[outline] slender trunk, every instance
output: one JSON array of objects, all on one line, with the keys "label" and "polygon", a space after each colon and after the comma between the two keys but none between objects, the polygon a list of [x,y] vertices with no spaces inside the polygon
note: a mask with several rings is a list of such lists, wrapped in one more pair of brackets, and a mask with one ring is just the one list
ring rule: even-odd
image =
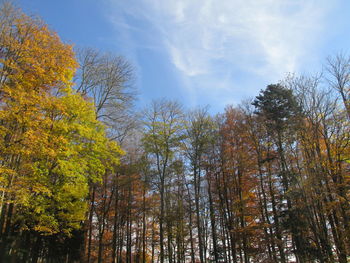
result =
[{"label": "slender trunk", "polygon": [[192,205],[192,201],[191,196],[190,189],[188,184],[186,184],[187,194],[188,194],[188,198],[189,212],[188,210],[189,216],[189,228],[190,240],[191,258],[191,263],[195,263],[195,257],[194,244],[193,229],[193,225],[192,210],[193,212]]},{"label": "slender trunk", "polygon": [[198,235],[198,244],[199,250],[200,262],[202,263],[204,262],[203,247],[203,237],[201,224],[200,211],[200,183],[201,179],[200,177],[200,173],[199,169],[195,166],[193,170],[194,174],[194,178],[195,198],[195,202],[196,216],[196,220]]},{"label": "slender trunk", "polygon": [[164,231],[163,227],[164,217],[164,177],[162,176],[161,180],[160,199],[160,208],[159,227],[159,233],[160,241],[159,239],[160,251],[160,263],[164,263]]},{"label": "slender trunk", "polygon": [[211,228],[213,247],[213,251],[215,262],[216,263],[220,262],[219,261],[219,258],[217,246],[217,242],[216,225],[216,221],[214,212],[214,208],[213,204],[211,184],[209,176],[208,177],[209,172],[207,170],[207,174],[208,192],[209,202],[210,218]]},{"label": "slender trunk", "polygon": [[94,185],[93,184],[92,191],[90,202],[90,207],[89,220],[88,222],[89,226],[88,243],[87,258],[87,262],[90,263],[91,255],[92,241],[93,223],[93,217],[95,201],[95,196],[96,186]]},{"label": "slender trunk", "polygon": [[146,226],[146,190],[144,184],[143,186],[143,209],[142,228],[142,263],[146,263]]},{"label": "slender trunk", "polygon": [[152,237],[151,252],[151,261],[152,263],[154,262],[155,254],[155,231],[154,220],[152,223]]},{"label": "slender trunk", "polygon": [[113,227],[112,247],[112,263],[116,263],[117,251],[117,244],[118,226],[118,219],[119,195],[119,191],[118,178],[118,174],[116,174],[116,176],[114,184],[116,194],[114,206],[114,210]]}]

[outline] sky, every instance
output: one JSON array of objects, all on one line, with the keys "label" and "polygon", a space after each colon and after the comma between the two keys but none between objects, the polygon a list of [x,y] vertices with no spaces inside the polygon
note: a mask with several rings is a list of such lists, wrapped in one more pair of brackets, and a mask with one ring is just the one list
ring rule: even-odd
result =
[{"label": "sky", "polygon": [[269,84],[282,80],[288,73],[303,74],[314,74],[321,71],[327,57],[341,52],[348,53],[350,45],[350,1],[342,0],[117,0],[17,0],[13,1],[27,13],[40,16],[53,30],[57,32],[63,41],[79,47],[92,47],[102,51],[124,56],[133,65],[135,73],[134,85],[138,92],[138,106],[145,106],[154,99],[165,98],[179,101],[187,108],[209,105],[212,113],[220,112],[229,104],[236,105],[255,96]]}]

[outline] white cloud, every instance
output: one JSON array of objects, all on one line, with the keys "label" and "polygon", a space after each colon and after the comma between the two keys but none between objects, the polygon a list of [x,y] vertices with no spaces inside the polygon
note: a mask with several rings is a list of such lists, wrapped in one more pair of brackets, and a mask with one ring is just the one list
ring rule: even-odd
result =
[{"label": "white cloud", "polygon": [[235,71],[243,72],[261,77],[268,75],[267,79],[276,81],[287,72],[295,72],[308,55],[323,31],[324,18],[330,7],[332,1],[320,0],[284,0],[158,0],[145,0],[131,1],[124,5],[116,4],[117,0],[110,0],[114,5],[124,9],[128,14],[146,20],[157,28],[162,46],[166,49],[173,64],[178,70],[186,85],[197,92],[207,91],[218,97],[220,91],[227,92],[235,83]]}]

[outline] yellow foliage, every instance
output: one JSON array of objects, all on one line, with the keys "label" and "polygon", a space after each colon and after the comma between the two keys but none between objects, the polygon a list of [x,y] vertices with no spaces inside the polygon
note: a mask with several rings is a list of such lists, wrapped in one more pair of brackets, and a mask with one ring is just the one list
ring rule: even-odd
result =
[{"label": "yellow foliage", "polygon": [[0,27],[1,27],[0,44],[3,53],[0,57],[0,158],[2,160],[0,168],[0,191],[5,193],[3,204],[14,203],[17,208],[13,219],[21,224],[22,229],[34,230],[47,235],[60,232],[69,235],[72,229],[79,228],[87,210],[86,199],[89,182],[98,180],[107,169],[112,170],[118,162],[122,152],[119,146],[107,139],[103,125],[97,121],[93,105],[72,90],[72,78],[77,66],[72,47],[62,42],[56,33],[52,31],[41,21],[27,16],[20,11],[11,9],[1,10]]}]

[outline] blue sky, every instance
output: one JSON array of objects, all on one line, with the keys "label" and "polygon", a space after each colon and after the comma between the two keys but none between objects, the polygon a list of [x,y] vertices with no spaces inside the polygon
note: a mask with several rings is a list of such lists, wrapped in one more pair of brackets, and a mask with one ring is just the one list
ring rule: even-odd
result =
[{"label": "blue sky", "polygon": [[91,47],[125,56],[134,65],[136,78],[135,85],[139,94],[139,106],[147,105],[151,100],[164,97],[181,101],[188,109],[200,105],[210,105],[211,113],[222,111],[227,104],[237,104],[241,101],[255,96],[269,84],[277,82],[289,72],[311,74],[322,70],[322,64],[327,56],[349,51],[350,43],[350,1],[324,0],[59,0],[18,0],[14,2],[28,13],[40,16],[56,31],[64,41],[79,46]]}]

